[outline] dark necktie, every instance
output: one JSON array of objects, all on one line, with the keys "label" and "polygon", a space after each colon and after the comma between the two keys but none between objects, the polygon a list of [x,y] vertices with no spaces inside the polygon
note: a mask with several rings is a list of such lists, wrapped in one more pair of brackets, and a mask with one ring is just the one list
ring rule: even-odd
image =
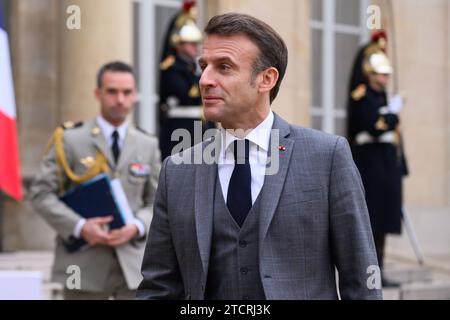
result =
[{"label": "dark necktie", "polygon": [[251,170],[249,160],[249,140],[245,140],[245,146],[243,140],[235,140],[232,146],[234,152],[235,166],[229,184],[227,196],[227,206],[232,216],[239,226],[242,226],[252,206],[251,187]]},{"label": "dark necktie", "polygon": [[115,130],[112,134],[113,139],[112,150],[113,155],[116,165],[117,163],[119,158],[120,152],[118,141],[119,139],[119,134],[117,130]]}]

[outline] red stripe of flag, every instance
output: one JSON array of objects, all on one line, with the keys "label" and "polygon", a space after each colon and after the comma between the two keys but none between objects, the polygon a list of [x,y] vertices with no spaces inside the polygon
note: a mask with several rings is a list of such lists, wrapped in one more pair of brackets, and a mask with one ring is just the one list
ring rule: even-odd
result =
[{"label": "red stripe of flag", "polygon": [[22,200],[23,196],[22,190],[20,170],[19,166],[18,145],[16,131],[16,120],[7,116],[0,111],[0,187],[4,192],[17,200]]}]

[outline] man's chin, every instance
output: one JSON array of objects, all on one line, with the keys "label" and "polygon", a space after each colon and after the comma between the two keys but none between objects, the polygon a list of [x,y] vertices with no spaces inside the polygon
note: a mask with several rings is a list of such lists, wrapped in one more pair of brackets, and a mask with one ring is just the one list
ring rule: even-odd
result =
[{"label": "man's chin", "polygon": [[204,117],[207,121],[216,122],[220,122],[220,117],[218,113],[214,112],[214,110],[208,110],[208,108],[205,108],[204,111]]},{"label": "man's chin", "polygon": [[121,124],[125,122],[127,118],[126,116],[113,116],[108,119],[112,124],[117,125]]}]

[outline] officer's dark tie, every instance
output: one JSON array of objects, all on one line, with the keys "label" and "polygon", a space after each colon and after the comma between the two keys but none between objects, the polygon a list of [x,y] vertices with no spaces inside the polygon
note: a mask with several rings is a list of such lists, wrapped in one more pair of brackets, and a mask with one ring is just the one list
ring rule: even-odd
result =
[{"label": "officer's dark tie", "polygon": [[118,141],[119,139],[119,134],[117,130],[115,130],[112,134],[113,139],[112,150],[113,155],[116,165],[117,163],[119,158],[120,152]]},{"label": "officer's dark tie", "polygon": [[235,166],[229,184],[227,196],[227,206],[232,216],[239,226],[242,226],[252,206],[251,187],[251,170],[249,160],[249,140],[245,140],[245,155],[244,152],[243,140],[235,140],[232,146],[234,152]]}]

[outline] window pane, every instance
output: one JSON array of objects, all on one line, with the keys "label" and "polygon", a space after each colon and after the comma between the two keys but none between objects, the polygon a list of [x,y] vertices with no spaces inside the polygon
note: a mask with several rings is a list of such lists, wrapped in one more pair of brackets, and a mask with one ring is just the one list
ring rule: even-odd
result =
[{"label": "window pane", "polygon": [[320,30],[312,30],[312,71],[311,69],[312,75],[312,102],[314,107],[322,107],[322,33],[324,33]]},{"label": "window pane", "polygon": [[348,94],[348,86],[350,78],[351,69],[353,65],[353,61],[359,48],[359,37],[355,35],[344,34],[336,33],[336,46],[335,57],[336,61],[335,84],[335,109],[345,109],[346,107]]},{"label": "window pane", "polygon": [[312,0],[310,1],[311,7],[311,11],[312,19],[315,20],[321,21],[322,19],[322,12],[323,0]]},{"label": "window pane", "polygon": [[[156,59],[155,64],[155,70],[159,73],[160,69],[159,65],[161,61],[163,53],[164,43],[166,33],[172,20],[179,11],[179,8],[168,7],[164,7],[157,5],[155,7],[155,51],[155,55]],[[155,76],[156,84],[156,88],[159,88],[159,76]],[[181,9],[181,3],[180,6]]]},{"label": "window pane", "polygon": [[[155,37],[156,45],[155,43],[156,55],[157,59],[158,59],[157,63],[158,67],[161,58],[164,39],[165,36],[170,23],[174,16],[178,13],[179,9],[170,7],[164,7],[157,5],[155,9],[156,10],[155,15]],[[156,69],[159,70],[159,67]],[[181,9],[181,4],[180,7]]]},{"label": "window pane", "polygon": [[11,1],[1,0],[0,1],[0,8],[3,13],[4,23],[4,27],[5,27],[7,32],[11,31],[10,30],[9,17],[10,19],[10,7]]},{"label": "window pane", "polygon": [[336,22],[339,24],[344,24],[356,26],[360,26],[360,0],[336,0]]},{"label": "window pane", "polygon": [[313,129],[322,130],[322,116],[312,116],[312,127]]},{"label": "window pane", "polygon": [[346,136],[346,119],[342,118],[336,118],[335,121],[335,134],[342,136]]}]

